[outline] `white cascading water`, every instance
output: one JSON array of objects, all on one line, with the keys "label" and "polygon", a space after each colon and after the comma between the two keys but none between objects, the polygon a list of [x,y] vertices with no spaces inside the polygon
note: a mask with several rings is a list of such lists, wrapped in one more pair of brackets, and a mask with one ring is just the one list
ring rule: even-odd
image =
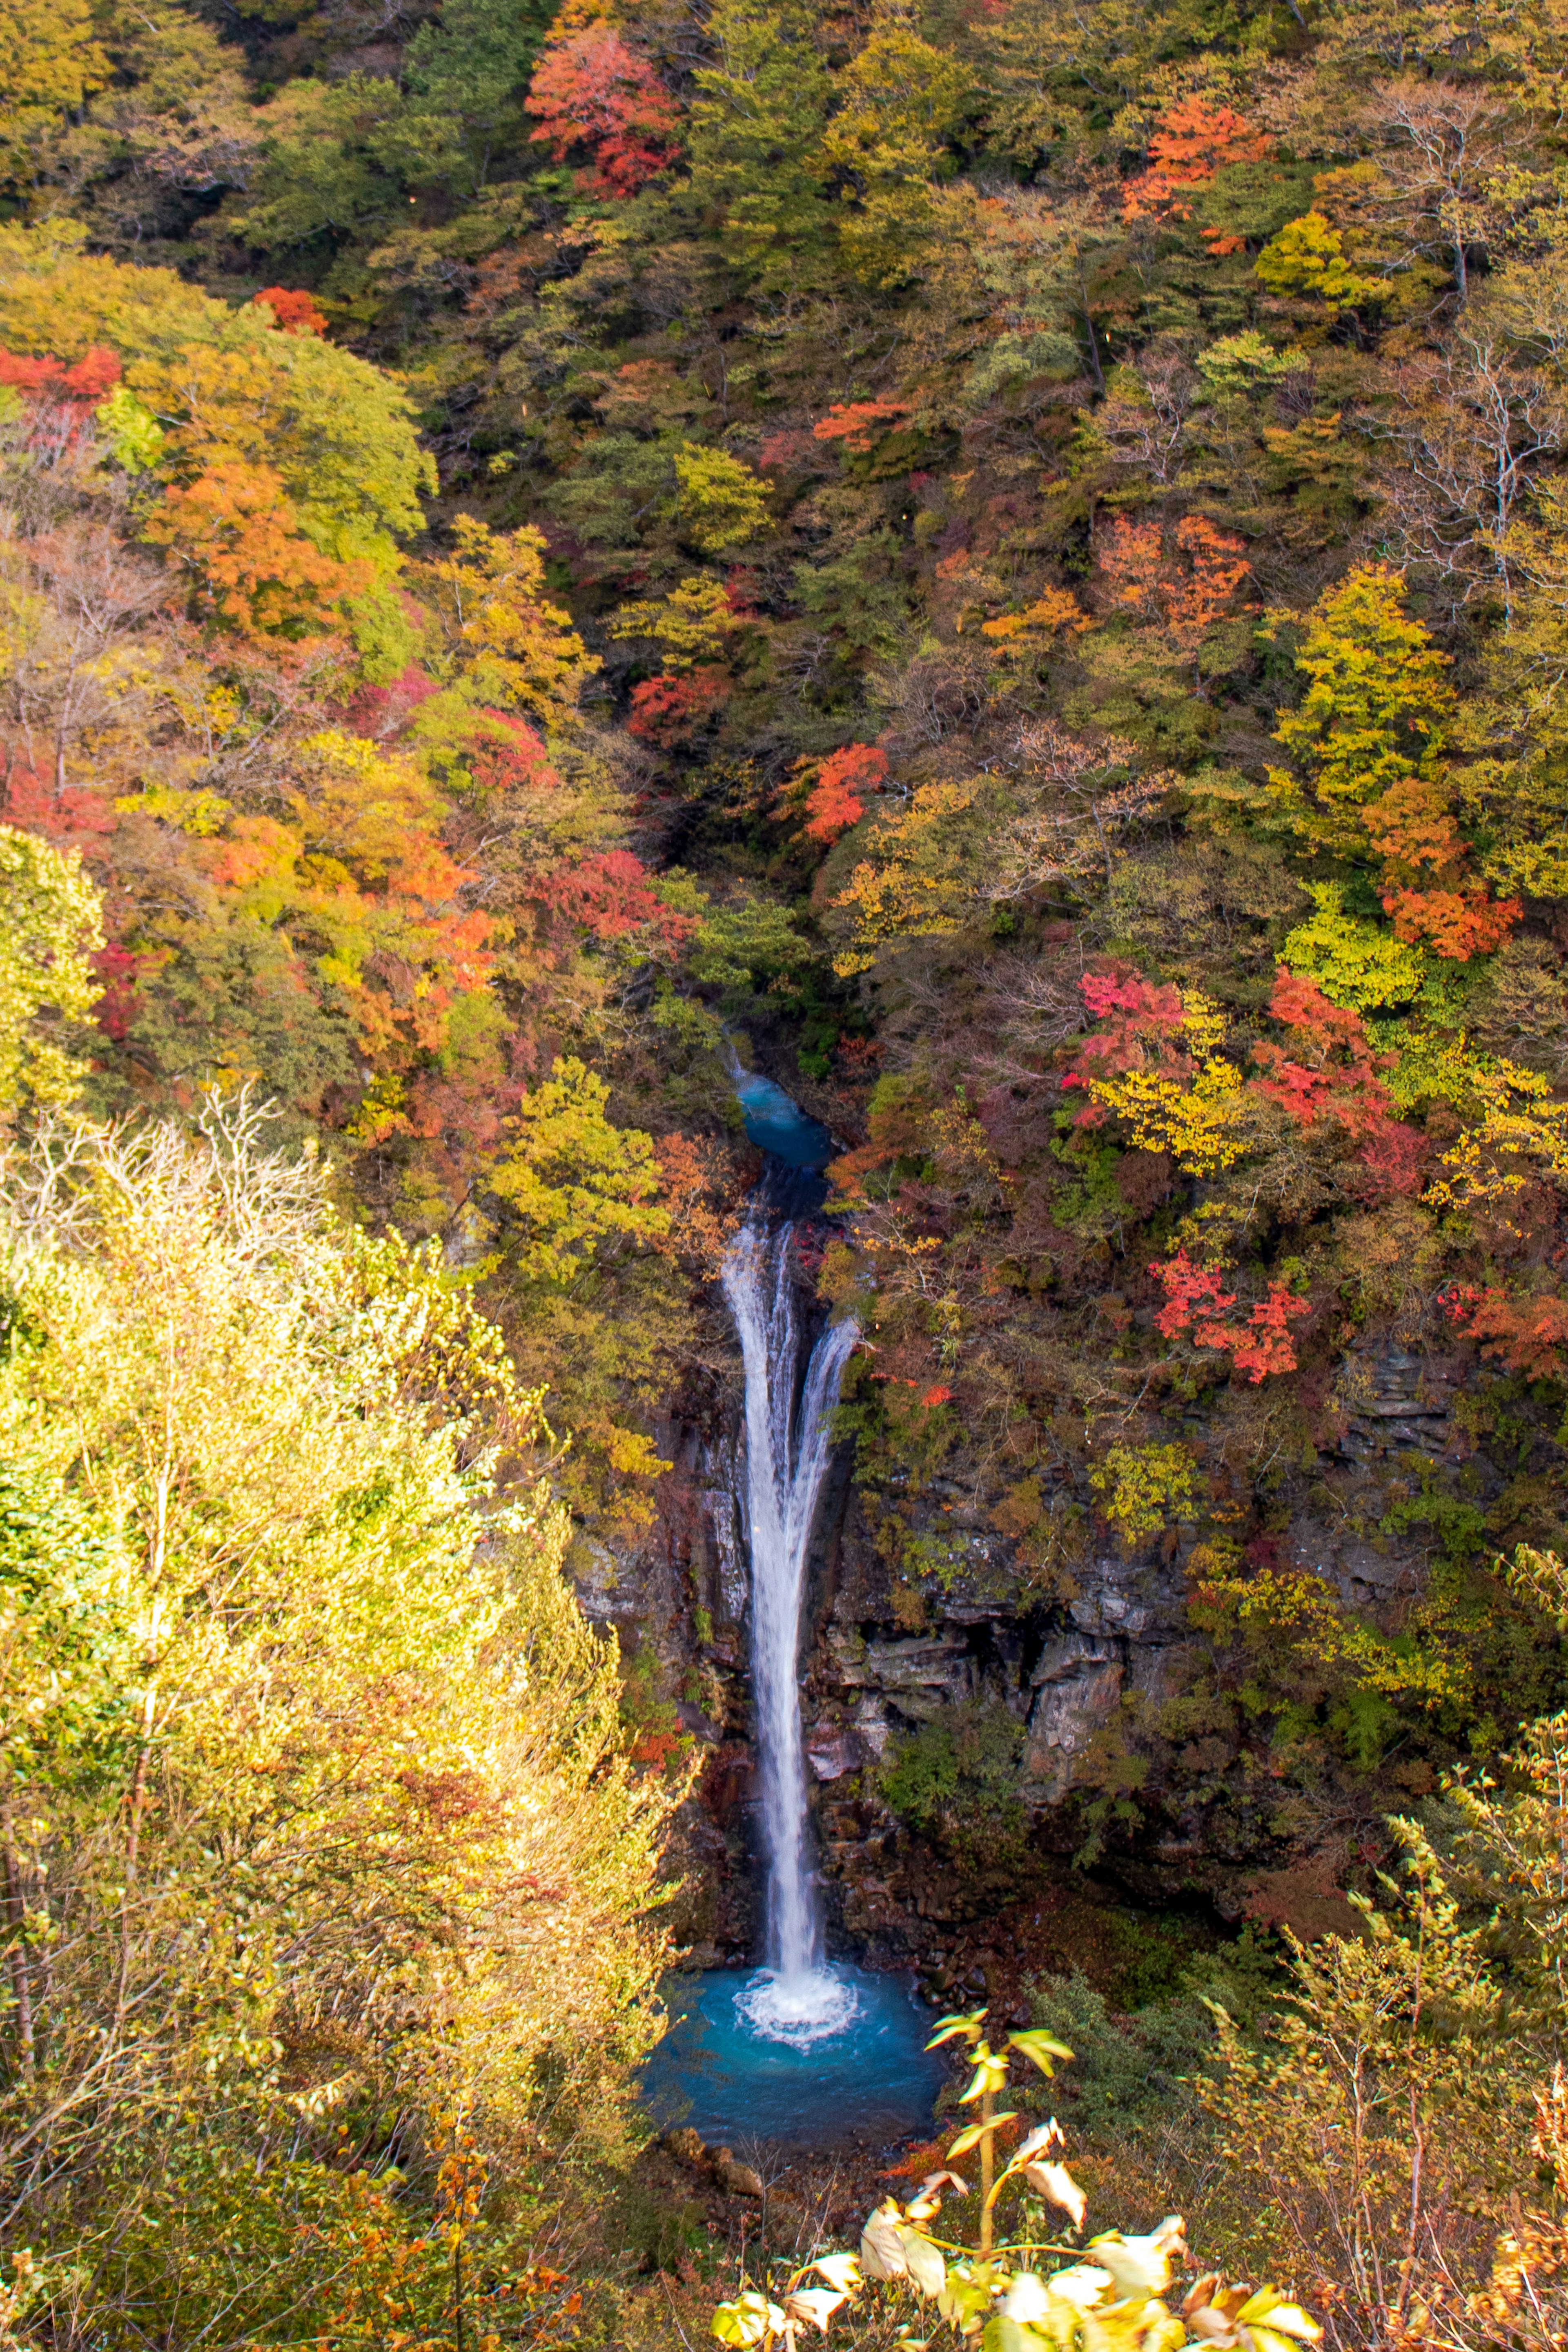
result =
[{"label": "white cascading water", "polygon": [[745,1227],[726,1266],[722,1283],[741,1343],[744,1365],[751,1568],[752,1663],[768,1873],[768,1965],[736,2002],[755,2034],[804,2047],[843,2030],[857,2011],[855,1991],[823,1962],[821,1917],[811,1864],[798,1674],[800,1624],[807,1553],[818,1497],[831,1453],[829,1424],[844,1365],[859,1333],[851,1318],[826,1327],[812,1348],[795,1411],[800,1328],[796,1288],[789,1264],[795,1225],[783,1222]]}]

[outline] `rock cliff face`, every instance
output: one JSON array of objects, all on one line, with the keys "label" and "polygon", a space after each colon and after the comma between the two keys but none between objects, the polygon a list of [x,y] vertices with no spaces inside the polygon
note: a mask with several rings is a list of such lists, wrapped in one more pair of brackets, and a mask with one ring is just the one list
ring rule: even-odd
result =
[{"label": "rock cliff face", "polygon": [[[1130,1555],[1103,1530],[1065,1597],[1040,1598],[1023,1584],[1014,1544],[977,1515],[960,1480],[937,1483],[924,1499],[924,1530],[940,1534],[945,1568],[915,1593],[891,1578],[852,1486],[847,1448],[831,1472],[814,1532],[800,1688],[831,1936],[887,1960],[919,1957],[944,1933],[1001,1908],[1038,1871],[1063,1864],[1083,1839],[1083,1802],[1107,1780],[1097,1744],[1190,1686],[1203,1650],[1187,1615],[1189,1537],[1169,1534]],[[684,1931],[707,1961],[753,1951],[756,1936],[744,1464],[737,1370],[658,1437],[674,1466],[658,1488],[656,1522],[642,1540],[617,1552],[579,1546],[578,1585],[590,1616],[616,1626],[629,1653],[652,1648],[660,1682],[706,1756],[697,1802],[687,1811]],[[1380,1467],[1412,1454],[1452,1469],[1465,1454],[1451,1412],[1458,1367],[1384,1343],[1345,1358],[1336,1387],[1336,1454],[1321,1461],[1275,1550],[1327,1580],[1356,1611],[1389,1621],[1426,1583],[1427,1548],[1363,1534]],[[1291,1849],[1276,1808],[1237,1803],[1217,1751],[1208,1775],[1139,1785],[1136,1822],[1106,1833],[1102,1864],[1134,1895],[1155,1903],[1200,1896],[1236,1919],[1247,1888],[1278,1869]],[[888,1804],[883,1769],[927,1727],[968,1726],[1006,1768],[1012,1833],[1002,1859],[948,1838],[934,1843]]]}]

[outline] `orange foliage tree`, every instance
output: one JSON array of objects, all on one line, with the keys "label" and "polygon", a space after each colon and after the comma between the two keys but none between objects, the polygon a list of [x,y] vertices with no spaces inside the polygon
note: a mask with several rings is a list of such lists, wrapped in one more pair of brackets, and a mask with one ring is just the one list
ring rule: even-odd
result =
[{"label": "orange foliage tree", "polygon": [[1550,1294],[1511,1296],[1499,1287],[1456,1284],[1442,1297],[1443,1311],[1470,1338],[1481,1342],[1481,1353],[1500,1360],[1507,1370],[1532,1380],[1561,1378],[1568,1357],[1568,1300]]},{"label": "orange foliage tree", "polygon": [[252,298],[253,305],[266,307],[271,310],[277,327],[285,333],[325,335],[329,322],[308,291],[274,287],[263,289]]},{"label": "orange foliage tree", "polygon": [[865,795],[881,791],[888,773],[886,754],[873,745],[852,744],[826,756],[821,761],[800,761],[780,800],[781,805],[802,811],[801,831],[808,839],[828,846],[861,819],[865,810]]},{"label": "orange foliage tree", "polygon": [[172,486],[144,528],[143,538],[166,551],[189,580],[191,614],[204,627],[298,644],[318,643],[336,627],[343,599],[369,586],[374,572],[368,562],[340,562],[319,552],[305,535],[279,475],[273,468],[235,459],[218,459],[187,488]]},{"label": "orange foliage tree", "polygon": [[1109,589],[1113,606],[1145,622],[1156,623],[1183,656],[1193,657],[1205,636],[1228,615],[1251,568],[1242,542],[1199,514],[1184,517],[1173,535],[1174,553],[1167,553],[1163,528],[1157,521],[1135,522],[1118,516],[1099,555],[1099,565]]},{"label": "orange foliage tree", "polygon": [[898,426],[911,412],[905,403],[868,401],[851,404],[834,404],[812,429],[813,438],[820,442],[840,441],[855,455],[869,455],[880,438]]},{"label": "orange foliage tree", "polygon": [[[1122,212],[1124,220],[1148,218],[1186,221],[1192,214],[1186,192],[1211,182],[1219,169],[1231,164],[1265,159],[1273,152],[1273,142],[1227,105],[1212,107],[1194,95],[1177,101],[1160,117],[1149,142],[1149,166],[1124,187]],[[1243,240],[1210,228],[1202,232],[1213,253],[1227,254],[1239,250]]]}]

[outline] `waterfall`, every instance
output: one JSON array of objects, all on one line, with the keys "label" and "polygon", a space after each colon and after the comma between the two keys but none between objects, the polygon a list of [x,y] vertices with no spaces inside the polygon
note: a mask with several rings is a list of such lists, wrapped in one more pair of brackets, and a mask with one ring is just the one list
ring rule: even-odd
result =
[{"label": "waterfall", "polygon": [[798,1383],[801,1318],[789,1260],[797,1224],[758,1217],[742,1230],[726,1267],[722,1284],[740,1340],[744,1364],[751,1578],[753,1685],[759,1752],[768,1887],[767,1965],[744,1996],[745,2014],[755,2033],[802,2046],[842,2030],[857,2009],[854,1991],[823,1964],[820,1910],[811,1865],[798,1674],[806,1561],[815,1509],[831,1451],[829,1422],[844,1365],[859,1334],[852,1318],[829,1325],[818,1339]]}]

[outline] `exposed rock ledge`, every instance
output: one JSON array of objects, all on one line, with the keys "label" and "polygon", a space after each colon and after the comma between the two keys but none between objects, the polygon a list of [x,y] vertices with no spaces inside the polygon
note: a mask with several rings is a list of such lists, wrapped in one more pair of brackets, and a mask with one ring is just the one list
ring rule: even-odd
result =
[{"label": "exposed rock ledge", "polygon": [[[956,1481],[927,1496],[927,1522],[949,1565],[922,1587],[923,1623],[909,1627],[909,1593],[895,1594],[840,1461],[825,1491],[810,1564],[810,1624],[801,1678],[806,1741],[831,1916],[840,1933],[893,1958],[922,1948],[928,1921],[975,1919],[1005,1899],[1005,1884],[946,1865],[899,1826],[882,1796],[877,1770],[894,1743],[967,1707],[998,1711],[1018,1726],[1016,1790],[1038,1852],[1066,1855],[1079,1840],[1075,1803],[1095,1741],[1112,1725],[1180,1691],[1195,1653],[1186,1612],[1188,1540],[1170,1535],[1130,1558],[1109,1540],[1075,1569],[1076,1591],[1053,1603],[1021,1590],[1012,1544],[977,1517]],[[707,1751],[701,1805],[688,1815],[685,1861],[693,1888],[685,1926],[701,1958],[754,1948],[753,1781],[746,1656],[747,1577],[737,1402],[716,1393],[706,1429],[695,1418],[661,1429],[657,1443],[676,1465],[658,1489],[656,1523],[643,1540],[620,1552],[580,1542],[572,1563],[587,1612],[617,1627],[629,1649],[652,1643],[685,1728]],[[1464,1453],[1449,1411],[1458,1368],[1387,1345],[1346,1359],[1340,1381],[1337,1455],[1320,1457],[1319,1476],[1336,1480],[1335,1512],[1301,1505],[1277,1547],[1281,1561],[1312,1568],[1361,1611],[1391,1613],[1425,1585],[1427,1548],[1355,1534],[1345,1504],[1386,1459],[1415,1452],[1449,1465]],[[1245,1885],[1285,1859],[1266,1824],[1198,1813],[1186,1796],[1160,1820],[1161,1790],[1141,1791],[1153,1829],[1111,1855],[1123,1882],[1154,1899],[1202,1892],[1236,1916]]]}]

